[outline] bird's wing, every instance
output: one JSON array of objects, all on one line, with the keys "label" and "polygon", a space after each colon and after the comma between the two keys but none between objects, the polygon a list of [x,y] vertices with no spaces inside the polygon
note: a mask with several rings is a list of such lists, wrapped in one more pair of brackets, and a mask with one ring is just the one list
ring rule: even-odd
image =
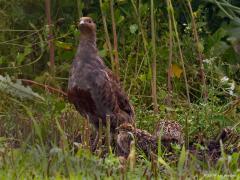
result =
[{"label": "bird's wing", "polygon": [[127,96],[123,91],[120,85],[120,83],[117,77],[113,74],[111,70],[104,65],[102,58],[98,56],[96,62],[97,62],[103,66],[104,72],[107,78],[109,83],[110,83],[112,89],[112,93],[114,93],[116,97],[117,103],[120,109],[125,112],[133,119],[134,117],[134,110],[132,106],[129,101],[129,100]]},{"label": "bird's wing", "polygon": [[111,114],[116,111],[118,107],[117,102],[116,96],[114,92],[114,90],[111,83],[111,80],[106,71],[97,69],[99,70],[93,70],[90,75],[88,80],[90,87],[91,94],[97,108],[98,113],[97,114],[101,115],[105,116],[103,115]]},{"label": "bird's wing", "polygon": [[112,85],[113,85],[114,91],[115,92],[118,104],[121,110],[125,112],[133,119],[134,119],[134,110],[132,105],[131,105],[129,100],[127,96],[120,86],[120,83],[114,74],[108,69],[107,70],[108,75],[111,79]]},{"label": "bird's wing", "polygon": [[131,116],[132,119],[134,119],[134,111],[133,107],[130,103],[129,99],[128,98],[123,91],[119,88],[119,89],[120,90],[116,91],[116,95],[118,102],[118,106],[119,104],[120,109],[124,111]]}]

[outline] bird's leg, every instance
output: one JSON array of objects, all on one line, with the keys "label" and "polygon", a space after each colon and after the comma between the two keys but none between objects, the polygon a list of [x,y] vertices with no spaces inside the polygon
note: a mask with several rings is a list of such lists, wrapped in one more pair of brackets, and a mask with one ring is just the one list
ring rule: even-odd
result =
[{"label": "bird's leg", "polygon": [[92,145],[92,152],[93,152],[97,149],[99,142],[99,134],[100,133],[96,132],[96,136]]},{"label": "bird's leg", "polygon": [[107,115],[106,118],[106,143],[108,150],[109,153],[111,150],[111,132],[110,128],[111,124],[110,125],[111,122],[110,115]]},{"label": "bird's leg", "polygon": [[99,121],[98,130],[97,132],[96,130],[96,136],[92,146],[92,150],[93,152],[98,148],[102,146],[102,137],[103,129],[102,120],[100,117],[98,123]]},{"label": "bird's leg", "polygon": [[84,147],[88,149],[90,149],[90,133],[89,120],[87,119],[85,119],[84,124],[83,137]]}]

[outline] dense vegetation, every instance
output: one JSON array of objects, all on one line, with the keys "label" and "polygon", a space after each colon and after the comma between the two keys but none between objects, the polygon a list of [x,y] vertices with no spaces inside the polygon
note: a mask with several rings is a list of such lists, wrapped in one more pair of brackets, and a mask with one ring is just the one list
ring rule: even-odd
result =
[{"label": "dense vegetation", "polygon": [[[180,0],[174,1],[138,0],[88,0],[78,0],[74,1],[62,0],[0,0],[0,157],[0,179],[37,178],[70,178],[74,179],[87,178],[111,179],[124,178],[130,179],[145,176],[150,178],[159,177],[165,178],[190,177],[196,176],[206,178],[212,177],[225,178],[240,176],[240,142],[227,139],[224,143],[220,143],[220,158],[216,160],[198,158],[188,152],[189,145],[194,144],[200,149],[205,149],[204,143],[217,136],[226,126],[238,136],[240,129],[240,0]],[[173,147],[174,160],[170,159],[165,152],[159,153],[155,160],[150,160],[139,151],[136,155],[136,167],[133,162],[135,158],[129,158],[130,165],[125,167],[120,163],[118,158],[111,153],[104,158],[90,152],[85,139],[80,138],[80,134],[86,134],[85,122],[68,102],[65,93],[67,86],[68,74],[79,40],[80,33],[77,27],[78,18],[82,16],[91,16],[97,24],[97,42],[100,55],[104,58],[105,62],[120,78],[123,86],[135,107],[137,127],[153,132],[155,128],[155,124],[162,119],[171,119],[179,122],[184,127],[185,141],[185,147]],[[49,43],[53,45],[54,53],[49,47]],[[48,3],[52,3],[48,12]]]}]

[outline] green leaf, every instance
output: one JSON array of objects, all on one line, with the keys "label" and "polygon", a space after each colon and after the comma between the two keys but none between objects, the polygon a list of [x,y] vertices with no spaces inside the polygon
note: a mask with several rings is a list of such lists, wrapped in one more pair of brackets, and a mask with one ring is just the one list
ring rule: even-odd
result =
[{"label": "green leaf", "polygon": [[198,41],[197,46],[198,51],[202,53],[204,51],[204,47],[202,43],[200,41],[199,43]]},{"label": "green leaf", "polygon": [[26,46],[24,50],[24,56],[25,56],[29,55],[32,51],[32,48],[30,46]]},{"label": "green leaf", "polygon": [[221,41],[217,43],[210,49],[210,51],[211,55],[218,56],[219,56],[225,53],[228,48],[229,50],[230,46],[225,42]]},{"label": "green leaf", "polygon": [[65,50],[69,50],[73,49],[72,44],[63,42],[61,41],[55,41],[55,44],[56,46]]},{"label": "green leaf", "polygon": [[145,82],[146,82],[146,74],[143,74],[139,75],[139,77],[140,81]]},{"label": "green leaf", "polygon": [[173,169],[171,168],[169,164],[168,165],[166,161],[163,161],[165,160],[161,157],[158,157],[158,161],[160,165],[161,163],[171,175],[174,175],[175,173]]},{"label": "green leaf", "polygon": [[106,49],[101,49],[103,50],[99,50],[99,55],[102,57],[106,57],[107,53]]},{"label": "green leaf", "polygon": [[183,146],[179,159],[178,166],[178,170],[179,176],[182,176],[183,174],[184,166],[186,159],[186,154],[187,154],[185,150],[185,146]]},{"label": "green leaf", "polygon": [[121,15],[121,13],[119,9],[116,9],[114,13],[115,15],[116,26],[117,25],[119,25],[124,21],[125,17]]},{"label": "green leaf", "polygon": [[227,34],[232,37],[239,38],[240,38],[240,27],[235,27],[237,28],[232,28],[227,31]]},{"label": "green leaf", "polygon": [[140,9],[140,13],[141,15],[145,15],[147,12],[149,8],[149,7],[148,3],[142,4],[141,2]]},{"label": "green leaf", "polygon": [[208,47],[211,48],[220,41],[221,41],[221,40],[225,35],[226,37],[227,31],[225,29],[221,28],[219,28],[213,35],[209,37],[208,42]]},{"label": "green leaf", "polygon": [[43,100],[45,99],[38,94],[34,92],[33,91],[29,86],[26,87],[21,84],[23,83],[19,80],[15,81],[17,82],[12,82],[9,76],[8,75],[5,77],[0,75],[0,92],[9,94],[15,97],[17,97],[23,100],[24,99],[38,99]]},{"label": "green leaf", "polygon": [[133,34],[135,34],[138,29],[138,28],[137,24],[134,24],[130,25],[129,29],[130,27],[130,32]]},{"label": "green leaf", "polygon": [[4,60],[4,59],[1,55],[0,60],[0,65],[3,64]]},{"label": "green leaf", "polygon": [[22,53],[17,53],[16,60],[18,65],[19,65],[24,61],[25,57],[26,56]]},{"label": "green leaf", "polygon": [[227,120],[223,115],[216,115],[211,118],[212,120],[217,121],[223,122]]}]

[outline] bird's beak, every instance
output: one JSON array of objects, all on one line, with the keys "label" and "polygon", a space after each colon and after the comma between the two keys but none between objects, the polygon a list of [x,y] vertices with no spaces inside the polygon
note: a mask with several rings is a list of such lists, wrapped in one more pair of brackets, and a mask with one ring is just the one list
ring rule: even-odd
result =
[{"label": "bird's beak", "polygon": [[80,25],[84,24],[84,20],[81,20],[79,24]]}]

